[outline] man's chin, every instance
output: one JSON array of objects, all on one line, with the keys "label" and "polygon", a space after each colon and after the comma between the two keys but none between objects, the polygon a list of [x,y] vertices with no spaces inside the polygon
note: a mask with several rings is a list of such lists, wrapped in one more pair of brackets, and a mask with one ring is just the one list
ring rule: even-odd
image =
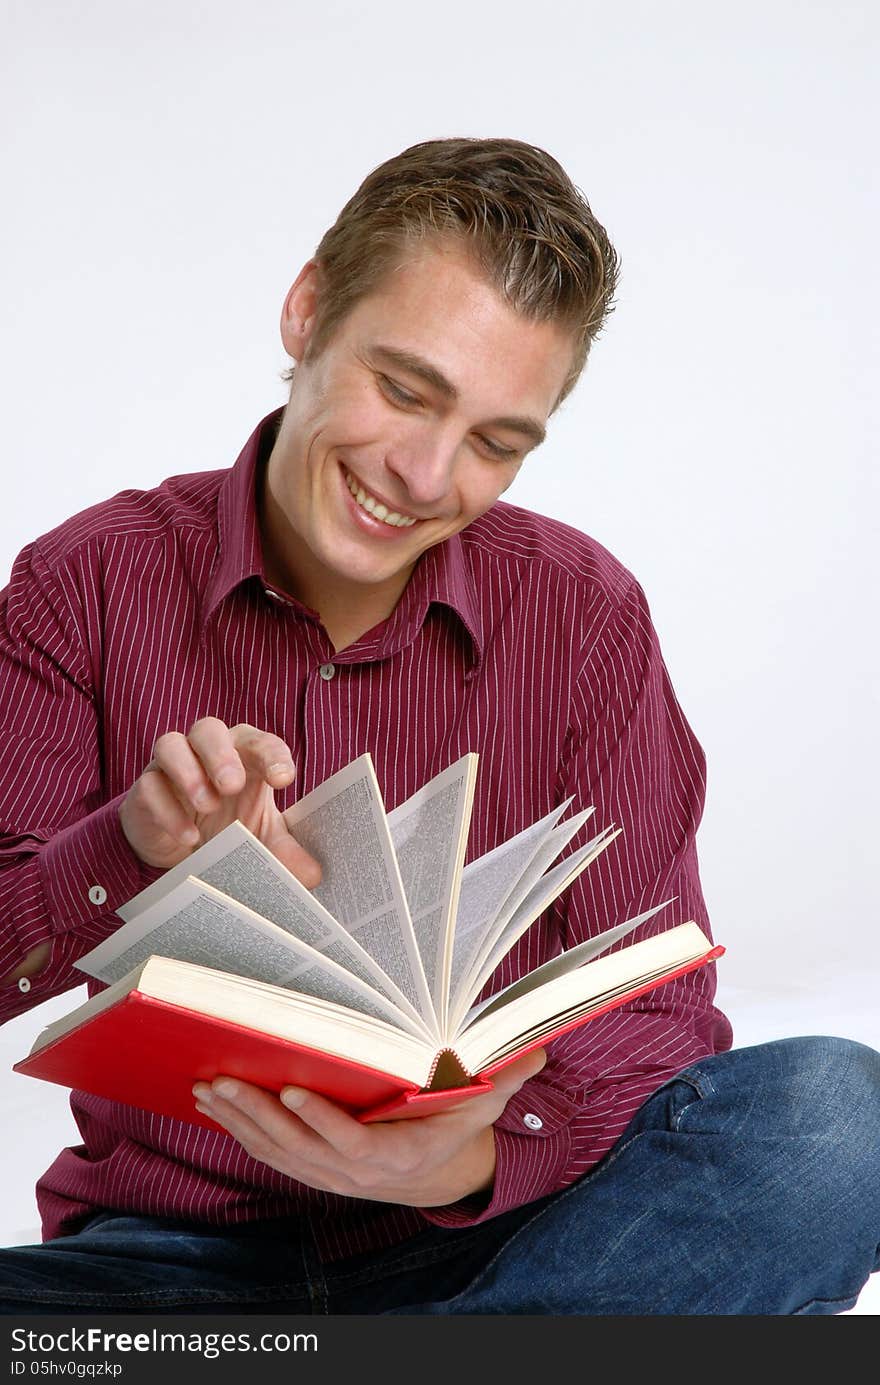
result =
[{"label": "man's chin", "polygon": [[351,589],[354,595],[358,588],[374,589],[384,586],[405,585],[421,552],[408,552],[404,555],[354,554],[347,560],[338,550],[327,554],[325,566],[331,581],[335,578],[339,584]]}]

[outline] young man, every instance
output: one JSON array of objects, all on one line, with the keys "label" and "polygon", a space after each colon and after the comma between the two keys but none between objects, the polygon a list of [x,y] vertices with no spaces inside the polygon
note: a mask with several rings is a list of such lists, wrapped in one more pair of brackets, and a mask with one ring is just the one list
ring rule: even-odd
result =
[{"label": "young man", "polygon": [[[639,583],[593,539],[499,500],[574,384],[614,297],[618,258],[586,203],[550,155],[516,141],[445,141],[417,145],[371,173],[291,287],[282,312],[282,341],[294,362],[288,406],[261,421],[232,470],[175,476],[151,493],[127,492],[74,518],[22,551],[4,596],[0,630],[3,862],[2,1002],[7,1016],[79,982],[71,963],[119,924],[114,909],[237,816],[310,886],[320,870],[288,833],[283,810],[354,756],[371,751],[389,808],[469,749],[481,755],[469,855],[485,852],[572,795],[624,835],[527,933],[500,968],[493,987],[602,928],[674,896],[676,912],[650,928],[692,917],[708,930],[693,841],[703,806],[704,758],[673,693]],[[211,1113],[228,1136],[76,1092],[72,1104],[84,1143],[63,1152],[37,1185],[45,1242],[0,1255],[0,1296],[5,1312],[225,1308],[231,1311],[631,1314],[836,1312],[851,1305],[876,1261],[878,1055],[841,1039],[788,1040],[736,1053],[704,968],[519,1060],[489,1095],[420,1121],[363,1126],[322,1097],[289,1087],[278,1098],[238,1080],[194,1084],[194,1104]]]}]

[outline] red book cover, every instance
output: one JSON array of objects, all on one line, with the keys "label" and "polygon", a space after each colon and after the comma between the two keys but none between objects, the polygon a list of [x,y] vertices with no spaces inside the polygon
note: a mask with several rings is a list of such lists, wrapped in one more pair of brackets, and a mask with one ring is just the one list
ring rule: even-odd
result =
[{"label": "red book cover", "polygon": [[215,1129],[216,1123],[196,1110],[191,1088],[196,1080],[210,1081],[221,1074],[237,1077],[276,1092],[286,1085],[301,1085],[325,1095],[354,1111],[399,1099],[418,1087],[394,1076],[233,1023],[194,1011],[133,990],[108,1008],[14,1065],[12,1070]]}]

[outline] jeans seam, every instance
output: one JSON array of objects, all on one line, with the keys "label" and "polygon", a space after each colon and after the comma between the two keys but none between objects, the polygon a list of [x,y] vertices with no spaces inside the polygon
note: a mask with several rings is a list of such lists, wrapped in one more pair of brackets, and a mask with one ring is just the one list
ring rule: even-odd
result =
[{"label": "jeans seam", "polygon": [[696,1090],[701,1098],[707,1098],[716,1094],[716,1089],[709,1075],[700,1068],[695,1066],[684,1070],[669,1080],[669,1084],[679,1081],[686,1082]]},{"label": "jeans seam", "polygon": [[[447,1259],[479,1242],[479,1237],[470,1236],[466,1242],[459,1242],[455,1247],[442,1245],[418,1251],[412,1251],[402,1255],[394,1260],[382,1264],[382,1278],[409,1270],[424,1268]],[[349,1288],[361,1281],[376,1282],[375,1267],[368,1266],[361,1269],[331,1276],[334,1288]]]},{"label": "jeans seam", "polygon": [[806,1301],[797,1308],[792,1310],[792,1315],[804,1315],[807,1309],[815,1305],[845,1305],[854,1306],[864,1286],[860,1286],[856,1292],[842,1297],[832,1298],[813,1298]]}]

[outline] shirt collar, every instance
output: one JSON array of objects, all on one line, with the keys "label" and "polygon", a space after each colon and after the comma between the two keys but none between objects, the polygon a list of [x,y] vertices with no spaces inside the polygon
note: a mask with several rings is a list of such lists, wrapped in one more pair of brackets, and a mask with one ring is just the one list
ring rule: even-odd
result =
[{"label": "shirt collar", "polygon": [[[271,453],[284,411],[281,407],[265,417],[251,435],[220,487],[217,510],[217,557],[202,598],[201,615],[202,634],[221,603],[242,583],[253,577],[266,581],[256,502],[257,481]],[[419,560],[405,590],[390,617],[376,629],[375,638],[357,641],[357,658],[387,658],[414,639],[434,602],[449,608],[462,624],[471,644],[471,673],[476,672],[482,658],[485,638],[479,611],[478,594],[460,533],[425,551]],[[314,616],[307,606],[295,603],[304,615]]]},{"label": "shirt collar", "polygon": [[240,584],[254,576],[265,582],[265,572],[256,506],[256,485],[258,470],[268,459],[284,409],[278,409],[264,418],[251,435],[233,466],[227,473],[219,490],[217,508],[217,555],[202,600],[201,616],[202,632],[220,604]]}]

